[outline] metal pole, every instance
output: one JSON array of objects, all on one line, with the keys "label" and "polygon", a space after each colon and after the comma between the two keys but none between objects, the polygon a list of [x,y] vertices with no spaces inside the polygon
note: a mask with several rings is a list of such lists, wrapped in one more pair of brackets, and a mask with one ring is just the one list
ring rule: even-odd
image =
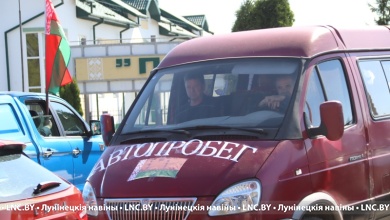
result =
[{"label": "metal pole", "polygon": [[96,94],[96,100],[97,114],[97,120],[100,120],[99,109],[99,100],[97,92]]},{"label": "metal pole", "polygon": [[24,93],[24,73],[23,56],[23,46],[22,42],[23,44],[22,37],[22,30],[21,13],[20,0],[18,0],[19,6],[19,21],[20,37],[20,44],[21,52],[20,50],[21,54],[21,66],[22,70],[21,68],[22,78],[22,90]]}]

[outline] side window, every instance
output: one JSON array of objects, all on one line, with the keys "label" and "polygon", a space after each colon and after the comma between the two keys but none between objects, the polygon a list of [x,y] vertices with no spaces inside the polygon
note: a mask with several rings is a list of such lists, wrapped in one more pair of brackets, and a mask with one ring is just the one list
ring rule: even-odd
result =
[{"label": "side window", "polygon": [[320,104],[326,101],[336,100],[341,102],[343,107],[344,124],[348,125],[353,123],[353,116],[350,97],[345,75],[340,60],[331,60],[318,64],[315,68],[311,74],[307,92],[306,97],[305,109],[304,111],[311,121],[313,126],[320,126],[320,115],[319,108]]},{"label": "side window", "polygon": [[320,104],[324,102],[325,101],[324,94],[322,90],[322,87],[319,78],[318,73],[315,68],[311,74],[308,85],[308,88],[306,96],[305,107],[304,111],[306,115],[311,122],[311,126],[317,127],[319,126],[321,121],[319,108]]},{"label": "side window", "polygon": [[339,60],[333,60],[322,63],[318,65],[319,71],[320,76],[324,87],[325,93],[326,98],[327,96],[327,101],[333,100],[337,100],[342,103],[344,120],[344,125],[348,125],[353,123],[353,117],[351,105],[350,96],[348,88],[344,71],[341,64]]},{"label": "side window", "polygon": [[390,76],[390,61],[381,61],[382,67],[383,65],[383,70],[384,70],[387,82],[387,83],[390,89],[390,82],[389,84]]},{"label": "side window", "polygon": [[29,110],[30,114],[33,119],[35,126],[40,134],[44,137],[55,136],[60,136],[57,124],[55,122],[52,118],[52,116],[50,112],[49,115],[45,115],[44,112],[43,108],[42,103],[37,103],[29,102],[25,104],[28,110]]},{"label": "side window", "polygon": [[51,104],[58,116],[61,122],[66,135],[69,136],[78,136],[83,135],[87,133],[84,124],[78,116],[67,107],[62,104],[55,102],[51,102]]},{"label": "side window", "polygon": [[[390,102],[385,100],[390,100],[390,96],[388,80],[389,78],[386,79],[390,72],[389,65],[390,65],[388,61],[381,62],[377,60],[363,60],[358,62],[364,84],[368,101],[370,108],[371,115],[375,118],[386,116],[390,115]],[[386,73],[386,77],[383,70],[384,67]],[[383,63],[383,68],[381,67]]]}]

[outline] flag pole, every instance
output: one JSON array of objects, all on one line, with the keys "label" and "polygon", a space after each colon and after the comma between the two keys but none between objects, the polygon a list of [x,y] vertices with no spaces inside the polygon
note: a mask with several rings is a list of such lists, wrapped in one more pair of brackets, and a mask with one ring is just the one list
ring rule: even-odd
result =
[{"label": "flag pole", "polygon": [[21,15],[21,11],[20,0],[18,0],[19,8],[19,24],[20,36],[20,40],[21,56],[21,66],[22,82],[22,89],[23,93],[25,91],[24,88],[25,84],[24,86],[24,72],[23,55],[23,49],[22,32],[22,28]]},{"label": "flag pole", "polygon": [[[49,115],[49,98],[48,93],[49,89],[47,83],[47,79],[46,75],[47,75],[46,63],[45,64],[45,89],[46,99],[45,114],[48,115]],[[44,17],[45,41],[45,57],[46,55],[46,50],[47,44],[46,40],[47,30],[47,4],[46,0],[45,1],[45,10]],[[46,60],[45,58],[45,62],[48,62]]]},{"label": "flag pole", "polygon": [[49,95],[47,91],[46,94],[46,115],[49,115]]}]

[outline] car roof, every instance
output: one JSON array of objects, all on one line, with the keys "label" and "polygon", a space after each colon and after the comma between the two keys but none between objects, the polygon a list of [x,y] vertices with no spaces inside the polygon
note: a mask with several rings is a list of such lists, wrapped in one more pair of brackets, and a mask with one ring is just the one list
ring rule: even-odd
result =
[{"label": "car roof", "polygon": [[[46,99],[46,94],[44,93],[27,92],[15,91],[1,91],[0,93],[0,97],[2,95],[6,95],[8,96],[20,98],[21,97],[33,97],[43,99],[43,100]],[[49,94],[49,98],[52,99],[61,99],[61,100],[63,99],[58,96],[54,96],[56,95]]]},{"label": "car roof", "polygon": [[2,91],[1,93],[0,91],[0,95],[7,95],[15,97],[28,96],[32,95],[36,96],[40,96],[45,97],[45,94],[43,93],[26,92],[17,91]]},{"label": "car roof", "polygon": [[198,38],[184,42],[173,48],[161,62],[157,68],[160,68],[205,60],[245,57],[274,56],[299,57],[309,58],[325,52],[347,50],[386,48],[390,48],[390,29],[386,26],[372,26],[341,28],[337,28],[330,26],[296,26],[290,27],[273,28],[238,32]]}]

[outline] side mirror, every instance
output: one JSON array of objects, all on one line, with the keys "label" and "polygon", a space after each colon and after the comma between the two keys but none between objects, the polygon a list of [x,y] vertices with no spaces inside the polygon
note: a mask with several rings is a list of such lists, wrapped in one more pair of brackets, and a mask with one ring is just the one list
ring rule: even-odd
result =
[{"label": "side mirror", "polygon": [[114,120],[113,116],[112,116],[108,114],[102,114],[100,118],[102,137],[105,145],[108,146],[115,132]]},{"label": "side mirror", "polygon": [[344,130],[344,120],[343,115],[342,104],[338,101],[330,101],[320,104],[320,111],[321,123],[319,127],[311,128],[308,125],[307,121],[305,120],[306,127],[308,135],[311,138],[319,135],[323,135],[327,137],[330,141],[335,141],[341,138],[343,134]]},{"label": "side mirror", "polygon": [[90,120],[90,124],[91,132],[92,135],[101,135],[101,128],[100,121],[98,120]]}]

